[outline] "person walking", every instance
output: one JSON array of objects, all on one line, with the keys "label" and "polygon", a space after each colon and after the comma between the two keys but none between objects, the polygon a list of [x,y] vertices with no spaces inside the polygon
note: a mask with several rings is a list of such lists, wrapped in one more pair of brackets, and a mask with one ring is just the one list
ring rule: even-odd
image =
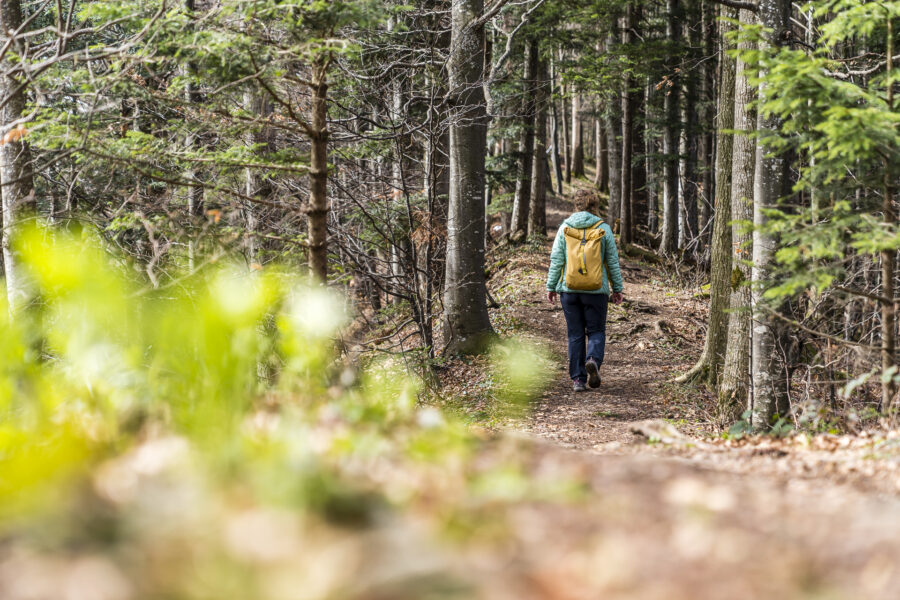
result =
[{"label": "person walking", "polygon": [[608,302],[619,304],[624,300],[623,283],[613,231],[597,214],[599,210],[599,199],[594,191],[579,190],[574,201],[576,212],[566,219],[557,232],[550,258],[550,265],[546,287],[548,301],[553,305],[559,296],[566,321],[568,338],[569,374],[576,392],[585,391],[586,385],[592,388],[600,387],[601,381],[599,370],[604,361]]}]

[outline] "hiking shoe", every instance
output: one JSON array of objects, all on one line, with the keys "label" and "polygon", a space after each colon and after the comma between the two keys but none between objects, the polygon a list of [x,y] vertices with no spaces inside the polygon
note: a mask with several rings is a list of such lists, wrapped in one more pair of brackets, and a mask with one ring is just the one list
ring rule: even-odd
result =
[{"label": "hiking shoe", "polygon": [[580,379],[575,379],[573,382],[573,388],[575,392],[582,392],[586,390],[585,384],[584,380]]},{"label": "hiking shoe", "polygon": [[585,368],[588,375],[587,383],[590,388],[598,388],[601,384],[601,379],[599,373],[599,367],[594,359],[588,359],[585,364]]}]

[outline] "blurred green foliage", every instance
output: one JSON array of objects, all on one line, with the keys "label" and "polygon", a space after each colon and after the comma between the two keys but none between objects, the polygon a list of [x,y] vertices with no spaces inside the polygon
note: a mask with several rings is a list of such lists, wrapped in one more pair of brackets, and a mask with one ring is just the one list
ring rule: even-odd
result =
[{"label": "blurred green foliage", "polygon": [[[87,232],[82,238],[41,227],[20,234],[18,244],[29,273],[35,301],[18,315],[0,305],[0,533],[8,543],[0,562],[0,593],[10,600],[26,597],[33,574],[46,572],[53,597],[66,597],[72,568],[98,571],[89,583],[102,598],[304,598],[369,597],[369,569],[399,586],[390,597],[426,597],[431,587],[465,596],[465,586],[447,586],[447,573],[409,583],[401,565],[422,553],[421,535],[407,531],[409,515],[428,514],[435,534],[466,530],[466,539],[480,535],[482,520],[502,531],[501,501],[573,497],[579,487],[564,481],[532,481],[512,451],[489,461],[479,451],[486,442],[457,419],[418,402],[419,382],[391,360],[376,361],[360,372],[340,359],[335,342],[351,315],[344,298],[329,289],[310,286],[291,273],[273,267],[259,272],[228,263],[175,278],[165,287],[152,287]],[[548,371],[535,348],[507,343],[494,351],[500,398],[518,416],[547,381]],[[402,538],[392,557],[369,557],[364,549],[382,536]],[[6,574],[31,569],[23,579]]]}]

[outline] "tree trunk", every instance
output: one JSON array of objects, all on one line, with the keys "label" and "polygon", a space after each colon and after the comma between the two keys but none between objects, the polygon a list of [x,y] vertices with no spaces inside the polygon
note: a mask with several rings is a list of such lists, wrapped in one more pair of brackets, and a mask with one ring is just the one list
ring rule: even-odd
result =
[{"label": "tree trunk", "polygon": [[[261,264],[259,249],[259,240],[257,236],[259,206],[247,200],[244,213],[247,228],[246,241],[246,253],[248,264],[252,266]],[[272,194],[272,187],[268,179],[264,178],[255,169],[247,167],[245,171],[245,195],[249,198],[265,200]],[[266,118],[272,113],[272,104],[268,97],[258,92],[247,92],[245,96],[245,102],[251,115],[257,115],[262,118]],[[264,126],[260,126],[251,130],[247,137],[247,143],[252,147],[254,152],[271,152],[271,136]]]},{"label": "tree trunk", "polygon": [[[649,125],[645,129],[645,162],[647,198],[647,224],[650,234],[655,235],[658,231],[658,186],[656,168],[656,144]],[[645,87],[645,97],[644,102],[645,112],[644,119],[647,124],[652,122],[651,116],[654,87],[649,77]]]},{"label": "tree trunk", "polygon": [[551,58],[551,72],[550,77],[551,93],[550,106],[552,113],[552,151],[551,155],[553,164],[553,172],[556,179],[557,189],[557,193],[561,195],[564,191],[563,186],[563,175],[559,149],[560,145],[560,117],[557,108],[556,101],[552,99],[552,95],[556,90],[556,80],[555,65]]},{"label": "tree trunk", "polygon": [[676,71],[677,65],[677,48],[680,37],[679,10],[678,0],[667,0],[666,39],[669,46],[667,64],[667,80],[663,88],[665,94],[664,107],[665,118],[663,144],[664,171],[663,220],[660,253],[667,255],[674,253],[677,247],[678,229],[678,156],[680,79]]},{"label": "tree trunk", "polygon": [[[633,146],[635,100],[632,93],[633,81],[629,71],[623,79],[623,88],[621,92],[622,114],[622,179],[620,203],[621,225],[621,244],[632,244],[635,231],[633,193],[634,186],[633,165]],[[626,13],[622,35],[622,43],[628,45],[633,44],[635,23],[633,5],[629,2],[626,8]]]},{"label": "tree trunk", "polygon": [[[711,257],[710,311],[703,353],[695,366],[678,380],[686,381],[696,377],[712,385],[716,385],[724,361],[726,348],[732,255],[731,208],[731,194],[733,135],[729,132],[734,129],[735,95],[735,60],[726,53],[727,48],[723,42],[720,52],[721,62],[717,117],[715,126],[718,133],[718,149],[715,173],[717,194],[713,227]],[[724,19],[721,23],[723,41],[726,33],[733,30],[733,25]],[[737,17],[735,9],[723,8],[723,17],[733,20]]]},{"label": "tree trunk", "polygon": [[[700,139],[699,153],[703,166],[703,182],[698,194],[699,212],[698,230],[700,234],[698,251],[702,251],[709,245],[714,234],[715,224],[710,228],[709,223],[713,216],[714,201],[718,202],[717,180],[715,176],[718,171],[716,152],[718,148],[717,141],[714,136],[716,132],[708,126],[718,117],[712,112],[717,100],[715,96],[716,63],[708,60],[703,63],[701,71],[701,86],[700,91],[702,107],[701,121],[703,129]],[[713,56],[716,52],[716,30],[715,5],[709,0],[703,0],[702,13],[702,34],[704,41],[704,55],[708,57]],[[719,67],[724,68],[723,60],[731,61],[730,69],[734,67],[733,58],[720,53]],[[729,165],[728,178],[730,183],[731,170]],[[733,102],[728,105],[733,113]],[[737,18],[735,13],[729,18]],[[731,77],[733,86],[734,73]],[[730,197],[730,186],[727,192]]]},{"label": "tree trunk", "polygon": [[569,130],[568,106],[564,99],[567,91],[566,87],[562,85],[562,95],[563,99],[560,104],[560,110],[562,117],[563,144],[564,152],[565,179],[566,183],[571,183],[572,175],[572,157]]},{"label": "tree trunk", "polygon": [[611,101],[608,107],[606,120],[609,139],[608,151],[609,161],[609,194],[608,221],[611,227],[615,227],[621,216],[622,163],[621,128],[622,123],[620,110],[621,106],[620,102]]},{"label": "tree trunk", "polygon": [[[200,183],[200,171],[196,168],[189,168],[184,174],[186,181],[194,183],[187,188],[187,203],[189,222],[197,222],[205,210],[204,201],[204,190]],[[196,105],[203,102],[194,82],[189,79],[196,67],[189,62],[183,69],[189,78],[184,91],[184,99],[186,103]],[[187,153],[195,152],[200,146],[199,136],[193,131],[189,130],[184,140],[184,146]],[[187,245],[188,253],[188,267],[192,272],[195,268],[196,236],[191,235]],[[184,0],[184,6],[186,12],[191,19],[191,26],[193,26],[195,0]],[[137,107],[137,99],[134,99],[135,107]],[[135,108],[135,113],[139,112]]]},{"label": "tree trunk", "polygon": [[[36,208],[30,147],[22,138],[12,136],[0,148],[0,194],[2,198],[3,231],[2,240],[4,266],[9,310],[12,315],[27,306],[31,294],[29,281],[14,245],[16,236],[24,223],[35,216]],[[7,52],[2,65],[6,74],[0,78],[0,97],[7,102],[0,115],[0,135],[4,136],[17,127],[16,122],[24,115],[26,99],[22,80],[9,74],[14,65]],[[20,0],[3,0],[0,4],[0,43],[6,48],[10,43],[8,33],[15,32],[22,26],[22,13]],[[15,48],[18,53],[22,48]],[[12,41],[14,47],[19,45]]]},{"label": "tree trunk", "polygon": [[489,336],[493,333],[486,307],[484,201],[486,137],[488,124],[483,87],[484,65],[484,27],[472,27],[472,22],[480,17],[484,8],[483,0],[452,0],[452,50],[448,63],[449,83],[452,109],[450,136],[450,188],[444,306],[445,313],[444,340],[448,353],[468,353],[481,351]]},{"label": "tree trunk", "polygon": [[445,222],[447,214],[447,206],[450,184],[450,173],[448,160],[449,132],[438,130],[430,132],[426,144],[425,161],[426,184],[425,188],[426,200],[431,208],[429,210],[439,222]]},{"label": "tree trunk", "polygon": [[[697,103],[698,79],[695,70],[689,69],[689,62],[694,59],[697,53],[695,49],[699,42],[698,27],[688,27],[690,50],[682,64],[682,73],[681,79],[684,101],[681,106],[681,119],[682,125],[679,141],[679,226],[678,247],[684,249],[696,242],[698,231],[697,183],[697,121],[698,108]],[[690,7],[694,8],[698,0],[693,0]]]},{"label": "tree trunk", "polygon": [[538,45],[536,40],[529,39],[526,43],[525,67],[523,81],[523,97],[521,119],[521,129],[518,147],[516,188],[515,189],[512,218],[513,237],[520,237],[524,239],[528,223],[528,215],[531,199],[531,189],[532,167],[534,159],[536,109],[535,97],[536,89],[535,83],[538,58]]},{"label": "tree trunk", "polygon": [[572,176],[577,178],[585,176],[584,157],[583,128],[583,120],[581,117],[581,103],[579,94],[575,91],[572,96],[572,148],[571,152],[572,162]]},{"label": "tree trunk", "polygon": [[[605,117],[607,138],[608,158],[609,196],[607,219],[609,225],[615,230],[621,215],[622,169],[622,147],[621,143],[622,129],[622,121],[620,95],[616,78],[610,78],[611,89],[607,90]],[[616,52],[619,40],[615,31],[610,31],[605,40],[605,51],[609,54]]]},{"label": "tree trunk", "polygon": [[[757,117],[757,129],[762,137],[757,138],[754,183],[754,217],[752,287],[753,323],[752,369],[754,389],[751,423],[756,431],[770,428],[774,415],[786,413],[785,383],[779,368],[776,338],[780,322],[769,312],[762,296],[763,288],[771,284],[777,241],[775,235],[764,230],[768,220],[766,210],[775,208],[785,189],[787,160],[764,142],[764,137],[777,134],[782,123],[778,117],[760,112]],[[768,29],[761,39],[761,46],[776,47],[785,43],[791,4],[789,0],[761,0],[757,14],[761,25]],[[760,98],[765,99],[767,88],[764,82],[759,87]],[[763,78],[768,74],[764,69],[759,75]]]},{"label": "tree trunk", "polygon": [[[441,251],[439,240],[442,238],[437,232],[446,221],[448,196],[450,183],[448,157],[449,135],[444,129],[433,102],[429,107],[429,120],[430,126],[425,144],[425,188],[427,208],[427,219],[428,234],[424,253],[419,256],[424,260],[423,271],[423,319],[425,324],[423,344],[428,348],[429,357],[435,357],[433,326],[434,304],[434,290],[439,289],[442,279],[438,264],[437,257]],[[440,94],[432,94],[432,98],[436,99]]]},{"label": "tree trunk", "polygon": [[[894,277],[895,271],[895,249],[886,249],[881,252],[882,272],[881,280],[883,297],[881,309],[882,319],[881,345],[882,373],[888,373],[896,366],[895,351],[896,310]],[[896,215],[893,204],[894,192],[893,193],[894,180],[891,159],[885,159],[884,182],[883,215],[884,231],[893,231],[896,226]],[[888,15],[887,20],[887,61],[886,77],[889,82],[893,74],[894,33],[893,15]],[[889,410],[893,408],[897,389],[893,377],[882,378],[882,410]],[[889,110],[894,111],[894,84],[888,85],[887,101]]]},{"label": "tree trunk", "polygon": [[529,210],[528,231],[528,237],[544,237],[546,233],[546,218],[547,156],[546,150],[549,91],[549,82],[547,76],[546,60],[540,59],[536,73],[536,85],[535,92],[536,112],[534,154],[531,181],[531,205]]},{"label": "tree trunk", "polygon": [[[391,166],[391,211],[397,211],[388,228],[391,247],[391,300],[395,305],[402,302],[410,289],[408,264],[412,251],[409,234],[411,224],[401,216],[402,206],[406,203],[407,193],[406,168],[404,152],[407,137],[402,133],[398,133],[393,141],[393,158]],[[402,130],[404,99],[404,90],[400,78],[395,75],[390,83],[392,99],[390,121],[395,129]],[[410,307],[413,308],[414,303],[410,297]],[[396,28],[396,22],[392,26]]]},{"label": "tree trunk", "polygon": [[595,132],[597,152],[596,171],[594,182],[600,192],[608,193],[609,189],[608,154],[608,145],[606,133],[603,122],[602,110],[598,105],[598,115],[595,124]]},{"label": "tree trunk", "polygon": [[[727,424],[736,422],[749,405],[749,374],[751,319],[751,298],[749,285],[751,270],[748,260],[752,245],[752,237],[744,224],[753,220],[753,183],[755,168],[755,142],[751,135],[756,129],[756,115],[753,106],[757,98],[757,90],[749,81],[745,63],[738,59],[736,66],[734,118],[734,129],[740,133],[733,139],[731,199],[732,203],[732,270],[730,276],[730,287],[731,293],[725,363],[718,395],[718,412],[720,420]],[[740,9],[740,23],[753,24],[756,20],[753,12]],[[756,44],[742,42],[737,47],[741,51],[754,49]]]},{"label": "tree trunk", "polygon": [[328,157],[327,150],[329,135],[327,124],[327,96],[328,92],[327,73],[329,59],[323,56],[319,58],[314,66],[314,79],[312,83],[312,115],[310,136],[311,141],[310,190],[309,208],[307,212],[309,253],[308,262],[311,276],[321,283],[327,282],[327,233],[328,199],[327,194],[328,172]]}]

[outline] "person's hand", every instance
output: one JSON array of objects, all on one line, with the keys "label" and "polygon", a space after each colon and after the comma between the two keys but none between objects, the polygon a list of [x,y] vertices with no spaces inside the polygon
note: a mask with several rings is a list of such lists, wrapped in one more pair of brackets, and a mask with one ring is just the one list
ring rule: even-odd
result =
[{"label": "person's hand", "polygon": [[617,305],[621,304],[624,300],[624,296],[622,292],[616,292],[612,294],[611,299],[612,302]]},{"label": "person's hand", "polygon": [[554,291],[548,291],[547,294],[547,298],[549,303],[554,304],[556,304],[555,303],[557,299],[557,293]]}]

